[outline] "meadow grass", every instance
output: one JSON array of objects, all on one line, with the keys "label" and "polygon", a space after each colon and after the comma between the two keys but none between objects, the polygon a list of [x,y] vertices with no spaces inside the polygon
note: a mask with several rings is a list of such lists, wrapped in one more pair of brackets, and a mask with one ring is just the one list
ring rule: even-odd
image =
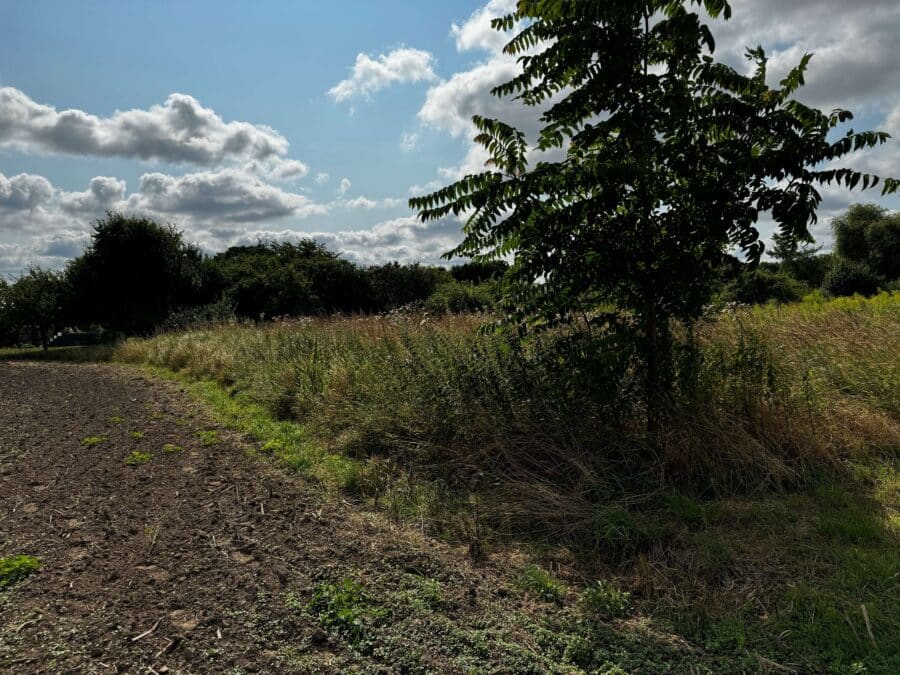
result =
[{"label": "meadow grass", "polygon": [[762,670],[782,667],[805,672],[900,672],[900,605],[896,580],[900,574],[900,480],[896,463],[900,440],[900,294],[830,300],[815,294],[796,304],[729,309],[694,327],[694,344],[679,333],[679,379],[659,449],[650,448],[643,434],[643,412],[625,352],[615,352],[600,370],[588,370],[566,334],[544,336],[519,349],[498,335],[477,330],[488,318],[406,316],[326,318],[253,325],[222,325],[125,341],[111,357],[181,380],[228,425],[254,438],[257,449],[342,494],[374,504],[435,534],[466,543],[474,553],[510,541],[539,552],[568,588],[588,588],[584,603],[603,614],[644,613],[714,652],[733,655]]}]

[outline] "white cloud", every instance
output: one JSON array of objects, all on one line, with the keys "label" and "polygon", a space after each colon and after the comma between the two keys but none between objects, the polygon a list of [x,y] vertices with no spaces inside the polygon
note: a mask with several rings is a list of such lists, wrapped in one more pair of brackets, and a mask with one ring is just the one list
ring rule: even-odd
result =
[{"label": "white cloud", "polygon": [[347,178],[342,178],[340,185],[340,192],[342,195],[347,193],[351,189],[352,185],[351,181]]},{"label": "white cloud", "polygon": [[236,169],[224,169],[219,171],[192,173],[177,177],[159,173],[143,174],[138,190],[124,201],[123,211],[155,214],[170,217],[188,218],[194,221],[220,220],[229,223],[277,219],[290,216],[299,217],[327,213],[327,207],[316,203],[302,195],[286,191],[264,182],[252,174]]},{"label": "white cloud", "polygon": [[403,200],[395,198],[386,198],[378,200],[373,200],[364,196],[360,196],[353,199],[339,201],[338,204],[346,208],[370,210],[378,208],[393,208],[404,204]]},{"label": "white cloud", "polygon": [[325,172],[318,172],[315,178],[316,183],[321,185],[327,183],[330,179],[330,175]]},{"label": "white cloud", "polygon": [[417,184],[409,187],[408,192],[411,196],[422,195],[431,192],[440,188],[444,185],[444,181],[438,180],[433,180],[421,185]]},{"label": "white cloud", "polygon": [[41,176],[22,173],[8,178],[0,172],[0,209],[11,211],[30,211],[47,202],[52,198],[54,191],[50,182]]},{"label": "white cloud", "polygon": [[199,238],[207,250],[222,250],[230,246],[254,243],[259,240],[294,241],[304,238],[312,238],[334,251],[351,260],[363,264],[377,264],[395,260],[402,263],[421,262],[428,264],[447,264],[441,258],[442,254],[456,245],[461,239],[461,223],[455,216],[424,224],[411,216],[383,221],[368,229],[349,230],[336,232],[286,230],[250,229],[227,232],[220,231],[199,233]]},{"label": "white cloud", "polygon": [[308,165],[298,160],[277,157],[263,161],[255,161],[248,163],[243,167],[245,171],[259,175],[270,180],[281,181],[289,181],[305,177],[309,171]]},{"label": "white cloud", "polygon": [[529,126],[533,127],[538,116],[535,111],[519,103],[500,99],[490,94],[492,88],[509,80],[517,74],[518,68],[515,58],[498,55],[468,70],[454,74],[451,78],[429,89],[425,101],[418,114],[421,121],[434,128],[447,132],[456,137],[472,133],[474,128],[470,119],[476,114],[489,117],[498,117],[515,125],[516,120],[530,122]]},{"label": "white cloud", "polygon": [[712,22],[717,44],[716,57],[744,69],[743,53],[748,46],[763,45],[769,56],[770,81],[776,84],[806,51],[814,54],[806,79],[806,84],[797,94],[798,99],[826,109],[841,107],[857,111],[872,106],[883,111],[900,99],[900,70],[896,66],[896,42],[900,29],[900,4],[895,0],[867,0],[856,2],[837,0],[750,0],[734,4],[732,20]]},{"label": "white cloud", "polygon": [[289,218],[295,220],[327,213],[332,206],[315,202],[303,195],[287,191],[265,182],[259,176],[242,169],[227,168],[175,176],[157,172],[142,175],[137,190],[127,195],[125,181],[116,178],[100,176],[92,178],[86,191],[71,192],[57,189],[44,177],[24,174],[8,178],[0,173],[0,230],[14,236],[37,234],[48,235],[63,231],[85,231],[92,220],[111,210],[152,217],[163,222],[174,221],[180,226],[195,228],[201,227],[228,228],[246,223],[269,222]]},{"label": "white cloud", "polygon": [[211,166],[230,160],[284,161],[290,144],[283,136],[268,126],[236,121],[226,122],[212,109],[203,107],[195,98],[184,94],[172,93],[162,105],[153,105],[147,110],[136,109],[116,112],[111,117],[100,117],[75,109],[58,111],[53,107],[35,102],[22,92],[13,87],[0,88],[0,147],[11,147],[28,152],[73,154],[161,161]]},{"label": "white cloud", "polygon": [[34,265],[57,270],[63,268],[68,260],[81,254],[90,239],[88,231],[64,230],[58,232],[36,236],[23,243],[0,243],[0,275],[7,276],[18,275],[30,265]]},{"label": "white cloud", "polygon": [[74,215],[88,214],[89,215],[98,214],[108,209],[112,209],[121,204],[125,197],[126,187],[126,181],[110,177],[97,176],[91,179],[88,190],[81,192],[59,192],[59,206],[64,212]]},{"label": "white cloud", "polygon": [[477,10],[461,25],[451,24],[451,34],[455,39],[456,47],[459,52],[478,49],[496,52],[501,50],[509,40],[513,32],[504,33],[493,29],[491,25],[492,19],[505,16],[515,11],[517,0],[490,0],[485,6]]},{"label": "white cloud", "polygon": [[431,53],[416,49],[400,48],[374,58],[364,53],[358,54],[351,76],[331,88],[328,93],[337,102],[359,97],[369,98],[375,93],[394,83],[411,83],[436,80],[436,76],[433,70],[434,58]]}]

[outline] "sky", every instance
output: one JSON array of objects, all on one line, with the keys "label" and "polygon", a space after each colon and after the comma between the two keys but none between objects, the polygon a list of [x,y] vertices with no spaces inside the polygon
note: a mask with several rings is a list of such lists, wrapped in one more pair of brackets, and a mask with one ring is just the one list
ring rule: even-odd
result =
[{"label": "sky", "polygon": [[[483,167],[484,153],[472,143],[471,116],[476,113],[511,121],[533,138],[539,126],[536,111],[490,96],[489,90],[516,73],[515,60],[500,53],[507,37],[490,29],[490,18],[509,12],[515,0],[271,0],[265,3],[247,1],[0,0],[0,274],[17,274],[31,263],[58,269],[84,249],[92,223],[109,209],[144,215],[175,225],[208,253],[263,239],[293,240],[311,236],[350,259],[364,264],[388,261],[435,263],[461,239],[461,221],[452,217],[434,223],[420,224],[405,201]],[[733,19],[712,23],[719,59],[745,70],[744,48],[761,44],[768,52],[773,83],[807,52],[815,54],[800,99],[823,109],[848,108],[856,114],[852,128],[886,130],[896,138],[874,152],[846,158],[844,164],[883,175],[900,176],[900,70],[897,66],[900,0],[732,0]],[[829,220],[854,202],[872,201],[897,210],[900,198],[828,188],[813,235],[827,247],[830,242]],[[759,228],[766,238],[773,227],[763,220]]]}]

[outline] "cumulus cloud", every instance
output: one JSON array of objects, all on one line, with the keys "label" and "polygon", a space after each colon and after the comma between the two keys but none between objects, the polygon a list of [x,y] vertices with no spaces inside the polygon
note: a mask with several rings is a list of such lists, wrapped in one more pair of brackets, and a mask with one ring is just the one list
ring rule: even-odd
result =
[{"label": "cumulus cloud", "polygon": [[422,81],[432,81],[437,79],[433,70],[434,58],[430,52],[409,48],[400,48],[374,58],[364,53],[358,54],[351,76],[331,88],[328,93],[337,103],[354,98],[370,98],[375,93],[395,83],[414,83]]},{"label": "cumulus cloud", "polygon": [[807,51],[814,54],[806,79],[806,84],[797,95],[801,100],[826,109],[871,107],[882,109],[900,99],[900,71],[896,67],[896,37],[900,32],[900,4],[894,0],[867,0],[860,2],[846,2],[842,0],[751,0],[733,4],[733,18],[728,21],[717,21],[712,24],[717,43],[717,57],[734,65],[745,65],[743,54],[747,47],[761,45],[768,51],[771,82],[777,82]]},{"label": "cumulus cloud", "polygon": [[238,169],[224,169],[219,171],[191,173],[181,176],[173,176],[161,173],[150,173],[142,175],[138,190],[124,201],[123,207],[127,212],[149,213],[202,221],[215,218],[228,222],[247,222],[281,218],[289,216],[302,217],[327,212],[327,207],[316,203],[302,195],[286,191],[264,182],[254,175]]},{"label": "cumulus cloud", "polygon": [[106,210],[115,208],[124,200],[126,189],[126,182],[112,177],[97,176],[91,179],[88,189],[83,192],[60,192],[59,197],[59,206],[65,212],[72,215],[93,214],[101,213]]},{"label": "cumulus cloud", "polygon": [[[541,127],[540,118],[544,110],[561,98],[563,94],[558,94],[542,105],[534,107],[526,106],[510,97],[496,97],[490,93],[493,88],[514,78],[521,70],[516,58],[502,53],[502,48],[516,31],[498,32],[491,27],[491,20],[514,11],[517,0],[491,0],[477,10],[462,24],[454,24],[451,29],[458,51],[480,50],[486,52],[485,59],[429,88],[418,114],[420,122],[430,128],[445,132],[454,137],[466,140],[464,156],[459,165],[439,170],[439,174],[452,181],[468,174],[484,171],[488,154],[482,147],[467,142],[477,133],[471,119],[475,115],[500,119],[523,131],[528,141],[533,144]],[[562,152],[538,153],[532,149],[529,154],[529,160],[553,161],[561,156]]]},{"label": "cumulus cloud", "polygon": [[351,181],[346,178],[342,178],[340,185],[340,192],[342,195],[347,193],[351,189],[352,185]]},{"label": "cumulus cloud", "polygon": [[438,189],[444,185],[444,182],[439,180],[433,180],[423,184],[416,184],[409,187],[408,191],[409,195],[414,196],[425,194]]},{"label": "cumulus cloud", "polygon": [[505,16],[515,11],[517,0],[490,0],[485,6],[475,11],[466,21],[459,25],[455,23],[451,25],[451,34],[455,39],[456,47],[459,52],[478,49],[497,52],[501,50],[509,40],[513,31],[509,33],[503,33],[492,28],[491,21],[495,18]]},{"label": "cumulus cloud", "polygon": [[535,126],[537,116],[534,111],[518,103],[501,99],[490,94],[492,88],[511,79],[519,71],[515,59],[499,55],[468,70],[456,73],[449,79],[429,89],[424,103],[418,113],[420,120],[431,127],[448,132],[456,138],[473,131],[472,116],[476,114],[489,117],[501,117],[506,121],[515,124],[516,120],[530,122],[529,126]]},{"label": "cumulus cloud", "polygon": [[[85,191],[66,191],[54,187],[45,177],[23,174],[9,178],[0,173],[0,230],[13,237],[30,234],[50,235],[65,231],[87,231],[91,221],[110,210],[152,217],[164,222],[173,221],[186,228],[222,228],[241,227],[249,223],[268,222],[289,218],[295,220],[326,213],[335,205],[320,204],[303,195],[284,190],[243,169],[227,168],[175,176],[157,172],[142,175],[137,189],[128,195],[125,180],[102,176],[93,177]],[[372,203],[372,207],[390,204],[388,200]],[[364,208],[367,204],[361,203],[354,208]]]},{"label": "cumulus cloud", "polygon": [[335,232],[257,229],[236,230],[225,232],[220,230],[197,233],[204,247],[210,250],[221,250],[230,246],[254,243],[259,240],[294,241],[305,238],[311,238],[348,259],[361,264],[377,264],[395,260],[403,263],[420,262],[428,264],[440,264],[442,254],[456,245],[461,239],[461,223],[455,216],[428,223],[420,223],[417,218],[410,216],[383,221],[368,229],[348,230]]},{"label": "cumulus cloud", "polygon": [[327,183],[330,179],[330,175],[325,172],[320,172],[315,176],[316,183],[321,185]]},{"label": "cumulus cloud", "polygon": [[90,236],[87,231],[71,230],[65,230],[54,233],[38,235],[25,242],[17,243],[0,243],[0,276],[17,276],[31,264],[51,269],[61,269],[69,259],[79,256],[89,242]]},{"label": "cumulus cloud", "polygon": [[244,165],[244,170],[250,173],[257,174],[270,180],[279,181],[289,181],[305,177],[309,171],[308,165],[298,160],[277,157],[263,161],[253,161]]},{"label": "cumulus cloud", "polygon": [[395,198],[386,198],[377,200],[373,200],[364,196],[360,196],[353,199],[339,201],[338,204],[346,208],[355,209],[361,209],[370,210],[378,208],[393,208],[404,204],[403,200]]},{"label": "cumulus cloud", "polygon": [[41,176],[23,173],[8,178],[0,172],[0,209],[11,211],[30,211],[47,202],[53,197],[54,191],[53,187],[47,179]]},{"label": "cumulus cloud", "polygon": [[12,87],[0,88],[0,147],[12,147],[29,152],[70,154],[150,160],[211,166],[231,160],[283,160],[288,151],[288,141],[271,127],[237,121],[225,122],[214,110],[204,107],[193,97],[178,93],[172,93],[162,105],[153,105],[147,110],[136,109],[116,112],[111,117],[101,117],[76,109],[57,111],[54,107],[35,102],[22,92]]}]

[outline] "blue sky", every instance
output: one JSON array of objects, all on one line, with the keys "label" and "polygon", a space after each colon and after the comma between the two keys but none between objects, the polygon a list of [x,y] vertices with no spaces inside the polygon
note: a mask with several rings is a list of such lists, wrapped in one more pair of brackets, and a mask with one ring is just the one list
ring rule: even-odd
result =
[{"label": "blue sky", "polygon": [[[435,171],[434,157],[458,154],[459,143],[439,133],[427,134],[421,152],[398,153],[402,133],[417,128],[416,116],[427,84],[397,87],[374,99],[337,107],[326,91],[347,76],[358,52],[379,54],[401,46],[425,46],[436,55],[436,69],[450,75],[473,59],[455,51],[449,25],[466,19],[478,6],[478,2],[413,2],[397,0],[342,2],[267,2],[265,11],[253,11],[249,2],[4,2],[0,44],[0,83],[18,88],[35,101],[107,117],[117,109],[144,108],[161,103],[173,92],[187,93],[228,120],[240,120],[273,127],[290,140],[292,153],[310,165],[311,170],[349,179],[374,195],[391,195]],[[129,161],[18,155],[4,158],[4,166],[39,173],[51,166],[55,184],[68,190],[83,189],[91,175],[112,174],[134,182],[146,168]],[[384,171],[387,158],[392,171]]]},{"label": "blue sky", "polygon": [[[503,39],[488,29],[489,18],[510,8],[513,0],[236,2],[0,0],[0,169],[0,274],[18,271],[29,261],[59,267],[85,243],[91,222],[107,208],[146,212],[174,223],[210,251],[264,236],[287,238],[311,234],[354,260],[373,262],[389,259],[433,261],[458,239],[460,222],[453,220],[425,227],[417,223],[404,203],[412,192],[443,184],[464,171],[479,169],[483,158],[470,142],[469,117],[476,112],[506,117],[532,133],[537,127],[534,113],[489,97],[488,88],[508,78],[515,66],[497,50]],[[737,63],[745,45],[761,43],[772,52],[775,74],[808,50],[816,52],[805,99],[820,106],[840,105],[859,112],[858,127],[886,127],[900,138],[900,79],[892,55],[900,25],[900,4],[894,0],[797,0],[786,9],[780,0],[734,0],[735,20],[716,28],[721,58]],[[862,160],[863,168],[900,175],[900,152],[896,144]],[[822,222],[852,201],[873,200],[897,209],[897,199],[828,192]]]}]

